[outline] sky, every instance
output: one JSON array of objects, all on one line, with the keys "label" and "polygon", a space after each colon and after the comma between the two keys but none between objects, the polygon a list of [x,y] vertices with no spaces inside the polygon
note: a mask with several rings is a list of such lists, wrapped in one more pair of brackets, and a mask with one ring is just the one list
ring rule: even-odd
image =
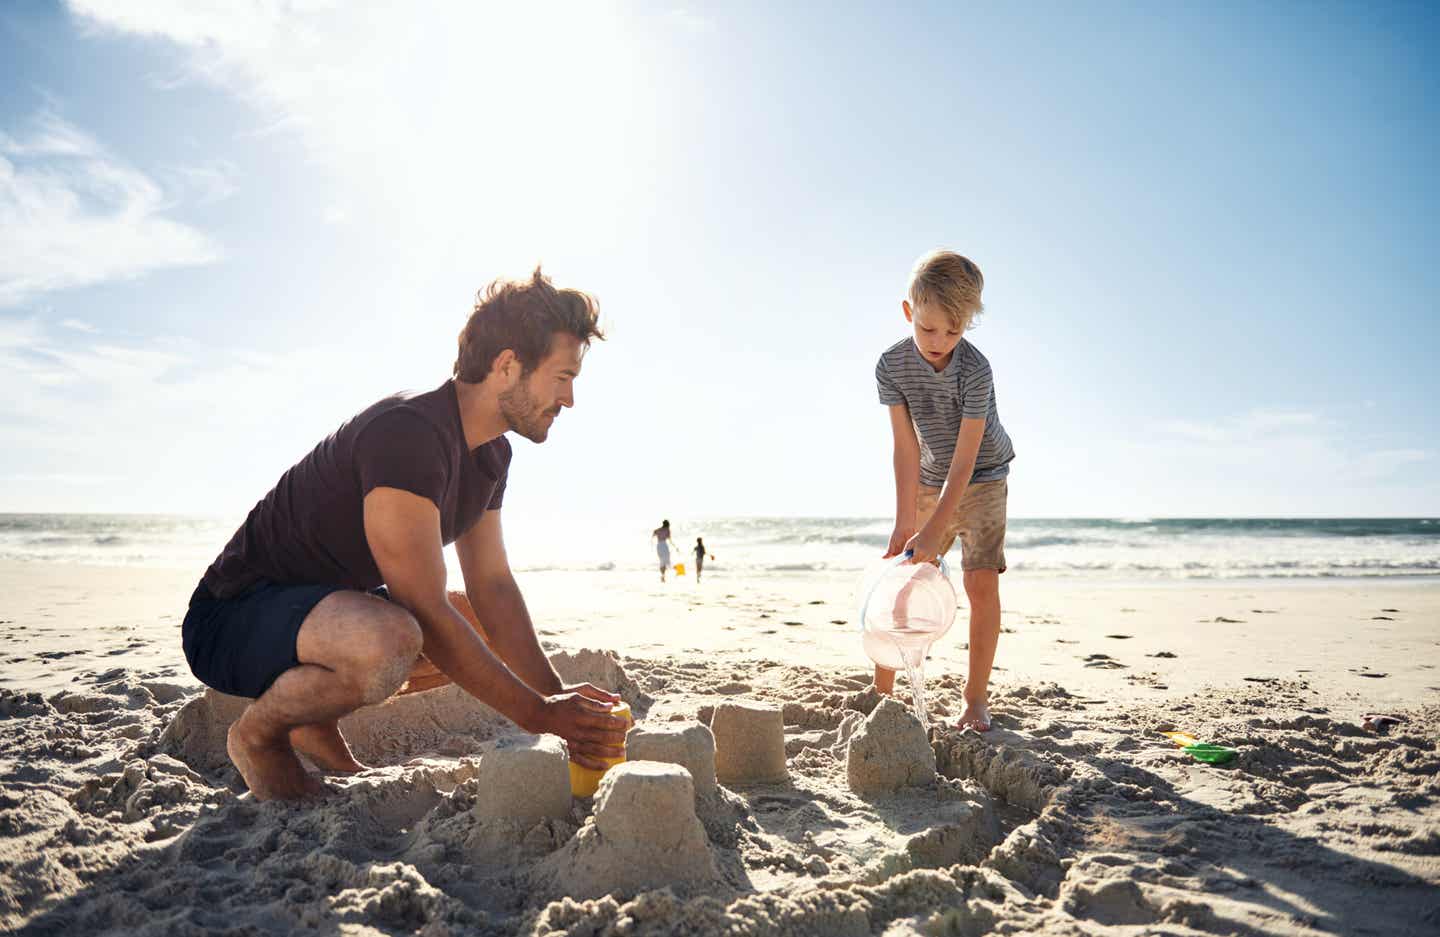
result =
[{"label": "sky", "polygon": [[589,352],[571,409],[541,446],[517,440],[506,515],[561,535],[581,520],[624,519],[648,530],[664,515],[885,515],[894,508],[889,426],[872,378],[878,354],[908,333],[899,307],[914,258],[939,246],[967,254],[984,270],[986,311],[968,337],[993,364],[1000,418],[1015,443],[1009,510],[1014,517],[1440,516],[1440,264],[1440,10],[1428,3],[620,4],[411,4],[402,2],[21,0],[0,7],[0,511],[243,514],[291,464],[353,413],[398,388],[432,389],[449,376],[459,329],[484,283],[534,268],[598,296],[609,337]]}]

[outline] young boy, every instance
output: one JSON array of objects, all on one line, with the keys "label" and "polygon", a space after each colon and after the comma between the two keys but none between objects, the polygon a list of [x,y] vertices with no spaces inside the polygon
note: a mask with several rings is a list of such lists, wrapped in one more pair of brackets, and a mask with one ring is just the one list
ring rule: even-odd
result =
[{"label": "young boy", "polygon": [[[914,333],[883,352],[875,369],[880,402],[888,406],[894,441],[893,459],[896,488],[896,522],[885,557],[913,549],[913,562],[932,562],[960,539],[964,587],[971,608],[968,676],[960,728],[989,731],[988,683],[1000,631],[999,574],[1005,570],[1004,544],[1008,470],[1015,451],[999,420],[991,368],[986,358],[962,336],[982,310],[983,277],[975,263],[950,251],[933,251],[916,261],[902,310]],[[896,672],[877,666],[874,683],[882,693],[892,692]]]}]

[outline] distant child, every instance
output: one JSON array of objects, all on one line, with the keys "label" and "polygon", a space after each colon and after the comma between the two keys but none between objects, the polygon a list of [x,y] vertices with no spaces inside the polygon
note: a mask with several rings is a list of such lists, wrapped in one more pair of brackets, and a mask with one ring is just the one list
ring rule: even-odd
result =
[{"label": "distant child", "polygon": [[[989,731],[988,684],[1000,631],[999,574],[1005,570],[1004,541],[1007,512],[1007,477],[1014,450],[998,418],[992,371],[986,358],[963,336],[982,309],[983,275],[973,262],[951,251],[935,251],[920,258],[913,269],[902,310],[914,333],[884,351],[875,369],[880,402],[888,406],[894,442],[896,520],[885,557],[913,549],[913,562],[933,562],[960,539],[964,588],[970,604],[969,670],[960,727]],[[883,693],[891,693],[896,672],[877,666],[874,685]]]},{"label": "distant child", "polygon": [[[696,571],[696,578],[697,584],[700,580],[707,551],[703,543],[703,538],[697,538],[696,544],[694,548]],[[713,554],[709,558],[714,559]]]},{"label": "distant child", "polygon": [[662,584],[666,579],[666,574],[670,566],[670,544],[672,537],[669,519],[664,519],[661,526],[652,531],[652,539],[654,540],[659,561],[660,577]]}]

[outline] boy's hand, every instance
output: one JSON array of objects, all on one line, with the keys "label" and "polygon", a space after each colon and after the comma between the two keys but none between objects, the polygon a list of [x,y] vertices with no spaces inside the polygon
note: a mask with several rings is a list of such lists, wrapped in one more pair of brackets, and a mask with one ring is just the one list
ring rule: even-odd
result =
[{"label": "boy's hand", "polygon": [[902,549],[913,551],[913,556],[906,562],[912,564],[929,563],[935,561],[938,555],[941,536],[939,531],[933,531],[927,524],[907,542]]},{"label": "boy's hand", "polygon": [[897,525],[892,532],[884,559],[888,559],[897,555],[904,551],[908,542],[912,539],[914,532],[913,527],[903,527]]}]

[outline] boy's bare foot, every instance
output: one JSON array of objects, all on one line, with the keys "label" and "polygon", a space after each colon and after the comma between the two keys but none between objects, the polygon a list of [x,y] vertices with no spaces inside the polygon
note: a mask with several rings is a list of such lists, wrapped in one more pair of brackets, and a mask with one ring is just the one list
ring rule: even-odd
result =
[{"label": "boy's bare foot", "polygon": [[367,767],[355,759],[340,731],[337,722],[332,722],[299,726],[290,731],[289,740],[294,749],[307,757],[323,770],[329,772],[350,774],[365,770]]},{"label": "boy's bare foot", "polygon": [[991,717],[986,703],[967,703],[958,723],[958,728],[963,731],[966,727],[977,732],[988,732],[991,728]]},{"label": "boy's bare foot", "polygon": [[306,771],[288,742],[270,743],[254,737],[249,731],[243,716],[230,727],[227,736],[227,752],[255,799],[263,801],[273,799],[294,800],[322,796],[329,791],[321,782]]}]

